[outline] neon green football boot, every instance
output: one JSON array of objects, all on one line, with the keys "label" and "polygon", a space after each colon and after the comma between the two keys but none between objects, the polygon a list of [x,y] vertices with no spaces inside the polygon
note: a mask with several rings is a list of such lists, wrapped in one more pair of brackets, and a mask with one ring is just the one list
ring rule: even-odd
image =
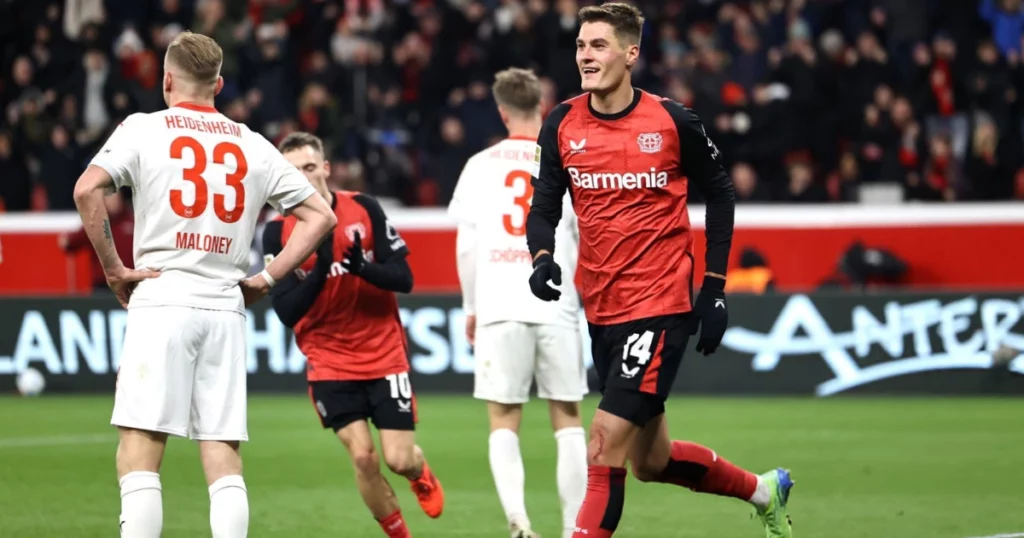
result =
[{"label": "neon green football boot", "polygon": [[790,491],[794,484],[789,471],[781,468],[765,473],[759,477],[770,490],[770,500],[767,506],[756,509],[756,514],[764,525],[767,538],[792,538],[792,524],[787,512],[787,507]]}]

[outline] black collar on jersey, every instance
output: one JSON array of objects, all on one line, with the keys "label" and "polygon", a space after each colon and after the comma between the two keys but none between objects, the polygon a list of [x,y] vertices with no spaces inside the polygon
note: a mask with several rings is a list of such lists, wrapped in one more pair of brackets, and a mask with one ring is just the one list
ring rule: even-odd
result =
[{"label": "black collar on jersey", "polygon": [[588,95],[587,103],[589,111],[594,117],[600,120],[611,121],[622,119],[635,109],[639,103],[642,96],[642,92],[640,89],[633,87],[634,93],[632,102],[623,110],[612,114],[608,114],[597,112],[591,105],[592,94]]},{"label": "black collar on jersey", "polygon": [[331,198],[330,203],[332,210],[337,208],[336,207],[337,201],[337,197],[335,193],[333,191],[329,191],[330,193]]}]

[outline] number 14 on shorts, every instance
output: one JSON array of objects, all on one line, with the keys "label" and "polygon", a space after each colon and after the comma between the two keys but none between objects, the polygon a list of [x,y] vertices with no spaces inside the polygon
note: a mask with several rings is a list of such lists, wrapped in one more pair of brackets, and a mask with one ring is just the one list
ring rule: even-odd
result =
[{"label": "number 14 on shorts", "polygon": [[[622,368],[622,376],[627,379],[633,378],[641,369],[645,365],[649,362],[652,356],[651,349],[654,338],[654,332],[648,330],[641,333],[633,333],[628,336],[626,343],[623,347]],[[636,366],[630,368],[628,364],[630,356],[636,358]]]}]

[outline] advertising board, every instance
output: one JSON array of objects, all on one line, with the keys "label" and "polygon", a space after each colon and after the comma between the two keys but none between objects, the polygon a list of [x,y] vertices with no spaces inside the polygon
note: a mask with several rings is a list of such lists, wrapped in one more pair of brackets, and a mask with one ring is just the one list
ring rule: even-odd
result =
[{"label": "advertising board", "polygon": [[[678,394],[766,395],[771,394],[828,396],[850,393],[903,394],[1024,394],[1024,294],[914,294],[878,295],[845,294],[734,296],[729,299],[730,327],[717,354],[703,357],[690,348],[673,388]],[[0,391],[13,391],[15,374],[29,366],[45,374],[50,392],[112,392],[128,313],[107,295],[88,298],[0,300]],[[418,392],[471,392],[475,356],[465,336],[465,316],[457,296],[407,296],[400,299],[401,314],[409,344],[412,379]],[[248,311],[249,385],[252,391],[304,392],[305,358],[294,343],[294,339],[265,301]],[[587,367],[592,364],[585,321],[581,316],[581,334]],[[592,367],[591,386],[596,386]]]}]

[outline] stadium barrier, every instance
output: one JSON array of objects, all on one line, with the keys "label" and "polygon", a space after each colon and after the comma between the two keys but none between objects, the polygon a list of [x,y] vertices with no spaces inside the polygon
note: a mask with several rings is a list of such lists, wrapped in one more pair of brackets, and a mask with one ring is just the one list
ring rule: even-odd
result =
[{"label": "stadium barrier", "polygon": [[[674,388],[676,393],[737,395],[772,394],[829,396],[842,393],[902,394],[1024,394],[1024,294],[893,293],[895,294],[805,294],[730,297],[730,327],[718,352],[704,358],[690,347]],[[109,295],[86,298],[0,300],[0,391],[13,391],[17,372],[32,366],[45,374],[50,392],[112,392],[128,313]],[[401,315],[408,339],[414,387],[420,392],[471,392],[474,355],[465,337],[465,318],[458,296],[413,296],[400,299]],[[298,351],[293,338],[264,300],[248,312],[250,390],[304,393],[305,357]],[[586,364],[590,368],[589,338],[581,315]],[[591,387],[596,378],[591,367]]]},{"label": "stadium barrier", "polygon": [[[755,247],[768,261],[780,290],[807,293],[835,274],[840,256],[855,242],[893,252],[909,265],[903,284],[920,289],[952,289],[966,291],[1024,289],[1024,273],[1014,264],[1006,262],[1006,249],[1024,239],[1024,214],[1019,203],[961,203],[953,204],[860,205],[850,204],[771,205],[751,204],[737,206],[731,266],[735,267],[744,248]],[[0,295],[30,297],[87,294],[91,291],[90,251],[69,255],[59,248],[59,236],[80,229],[81,223],[78,213],[0,214]],[[439,294],[459,292],[455,255],[456,222],[441,208],[416,208],[412,209],[388,209],[389,218],[410,248],[409,262],[416,278],[416,292]],[[690,205],[689,221],[696,231],[704,228],[704,206]],[[704,273],[702,232],[695,246],[695,273]],[[965,245],[970,245],[969,255],[956,255]]]}]

